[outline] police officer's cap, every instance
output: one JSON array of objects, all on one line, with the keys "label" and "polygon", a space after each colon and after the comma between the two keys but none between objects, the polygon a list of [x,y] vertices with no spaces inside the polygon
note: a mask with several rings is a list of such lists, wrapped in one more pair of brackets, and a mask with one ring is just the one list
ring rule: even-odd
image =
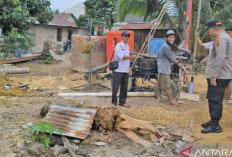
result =
[{"label": "police officer's cap", "polygon": [[168,30],[165,36],[166,37],[170,36],[171,35],[176,35],[176,33],[172,30]]},{"label": "police officer's cap", "polygon": [[130,37],[130,35],[128,31],[125,31],[120,35],[126,37]]},{"label": "police officer's cap", "polygon": [[232,27],[230,27],[225,30],[227,31],[232,31]]},{"label": "police officer's cap", "polygon": [[222,27],[222,22],[219,20],[213,20],[215,21],[211,21],[207,24],[208,26],[207,30],[210,28],[215,26]]}]

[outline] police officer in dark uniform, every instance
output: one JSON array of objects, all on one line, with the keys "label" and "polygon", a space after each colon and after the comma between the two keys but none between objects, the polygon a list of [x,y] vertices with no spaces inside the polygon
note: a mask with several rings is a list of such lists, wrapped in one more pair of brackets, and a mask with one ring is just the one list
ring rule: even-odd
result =
[{"label": "police officer in dark uniform", "polygon": [[222,128],[220,127],[219,122],[222,117],[223,104],[222,103],[224,95],[225,88],[226,88],[231,80],[232,76],[232,69],[231,71],[232,63],[232,39],[222,28],[222,22],[219,20],[215,20],[208,23],[208,30],[211,37],[215,39],[213,46],[213,49],[209,55],[207,61],[206,74],[208,85],[207,97],[209,106],[210,118],[211,118],[209,122],[201,124],[204,129],[200,132],[205,133],[218,133],[222,132]]}]

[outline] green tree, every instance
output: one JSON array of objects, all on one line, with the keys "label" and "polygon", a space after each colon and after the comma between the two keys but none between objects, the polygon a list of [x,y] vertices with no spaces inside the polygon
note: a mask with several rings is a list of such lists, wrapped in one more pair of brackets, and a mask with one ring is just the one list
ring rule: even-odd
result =
[{"label": "green tree", "polygon": [[120,21],[124,21],[125,17],[129,14],[136,15],[143,18],[144,21],[150,21],[154,19],[154,17],[157,17],[159,13],[162,8],[162,4],[166,3],[164,2],[166,1],[150,0],[119,0],[118,8],[119,12],[119,19]]},{"label": "green tree", "polygon": [[4,52],[14,52],[15,48],[18,47],[24,52],[30,48],[32,45],[33,47],[32,39],[34,36],[34,34],[33,34],[25,31],[20,33],[19,33],[17,29],[15,28],[12,29],[12,30],[1,44],[1,51]]},{"label": "green tree", "polygon": [[13,28],[17,28],[19,33],[27,30],[29,27],[29,23],[32,22],[38,22],[41,24],[46,24],[50,21],[52,20],[52,11],[50,7],[50,1],[48,0],[0,0],[0,29],[1,27],[4,35],[8,35],[11,31]]},{"label": "green tree", "polygon": [[77,26],[87,27],[88,25],[88,16],[84,15],[80,15],[78,19],[75,20]]},{"label": "green tree", "polygon": [[[106,25],[109,29],[109,31],[112,27],[115,21],[116,9],[117,0],[87,0],[84,2],[85,6],[86,17],[87,15],[89,19],[93,18],[92,19],[93,24],[98,24],[99,26],[102,22],[106,24]],[[89,21],[91,21],[90,19]]]},{"label": "green tree", "polygon": [[[167,0],[119,0],[118,8],[119,14],[119,20],[124,22],[126,15],[130,14],[139,16],[143,17],[144,21],[149,21],[149,22],[157,17],[161,10],[163,5]],[[223,21],[224,27],[228,27],[232,25],[232,5],[231,0],[203,0],[202,3],[201,17],[200,26],[200,30],[202,33],[206,33],[206,26],[209,21],[215,19],[219,19]],[[170,28],[175,29],[181,38],[183,35],[183,27],[186,23],[186,18],[183,13],[187,10],[187,4],[188,0],[172,0],[170,4],[167,12],[162,20],[162,24],[170,24]],[[191,33],[189,49],[193,50],[192,49],[192,45],[194,41],[194,33],[198,8],[198,0],[193,0],[193,5],[192,14]]]},{"label": "green tree", "polygon": [[60,10],[58,9],[56,9],[52,11],[54,14],[60,14]]}]

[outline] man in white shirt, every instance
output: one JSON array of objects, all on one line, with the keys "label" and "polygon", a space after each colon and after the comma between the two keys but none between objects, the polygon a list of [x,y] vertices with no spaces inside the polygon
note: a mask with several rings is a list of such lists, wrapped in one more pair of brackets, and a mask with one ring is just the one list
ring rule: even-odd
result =
[{"label": "man in white shirt", "polygon": [[[213,46],[214,42],[215,41],[212,41],[205,43],[202,42],[199,36],[198,35],[198,39],[196,40],[198,40],[198,44],[202,47],[203,47],[209,50],[209,55],[213,50],[214,44]],[[208,56],[204,58],[201,62],[202,65],[203,63],[203,65],[207,63]]]},{"label": "man in white shirt", "polygon": [[112,106],[115,107],[116,107],[118,103],[117,100],[117,95],[119,87],[120,87],[120,91],[119,104],[121,106],[129,107],[130,106],[126,105],[127,92],[128,84],[129,74],[132,75],[132,72],[130,68],[130,60],[136,59],[137,56],[134,55],[130,56],[130,49],[128,43],[130,36],[129,32],[126,31],[121,34],[122,40],[121,42],[116,45],[115,50],[115,61],[118,61],[118,67],[117,69],[113,71],[112,93]]}]

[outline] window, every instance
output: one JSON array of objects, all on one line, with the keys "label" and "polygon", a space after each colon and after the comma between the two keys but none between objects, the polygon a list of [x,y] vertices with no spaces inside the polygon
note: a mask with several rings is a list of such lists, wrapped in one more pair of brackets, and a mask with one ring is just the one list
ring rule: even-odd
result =
[{"label": "window", "polygon": [[62,39],[62,29],[58,28],[57,29],[57,41],[60,41],[61,43]]}]

